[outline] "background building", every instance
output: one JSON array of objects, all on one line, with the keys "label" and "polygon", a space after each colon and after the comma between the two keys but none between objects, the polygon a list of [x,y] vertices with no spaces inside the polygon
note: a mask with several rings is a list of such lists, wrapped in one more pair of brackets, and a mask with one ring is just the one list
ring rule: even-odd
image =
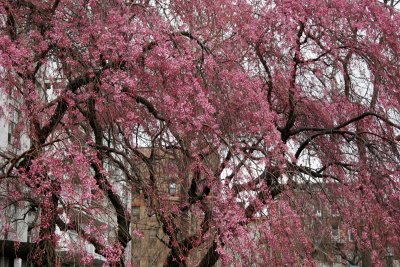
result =
[{"label": "background building", "polygon": [[[148,156],[152,151],[156,155],[153,164],[154,170],[154,177],[151,178],[156,181],[155,192],[163,202],[163,209],[169,209],[174,212],[170,214],[179,214],[179,216],[174,216],[173,220],[180,230],[178,237],[180,241],[193,235],[199,230],[200,224],[198,217],[193,214],[189,211],[179,211],[180,208],[184,206],[187,201],[187,193],[193,177],[189,175],[181,177],[183,169],[179,170],[180,167],[184,169],[189,167],[183,162],[184,158],[179,152],[172,149],[167,150],[143,148],[141,152]],[[148,199],[142,189],[132,193],[132,238],[132,264],[139,267],[160,267],[165,265],[166,260],[170,253],[168,246],[169,238],[165,233],[157,211],[150,207],[158,207],[153,203],[149,203]],[[196,266],[205,252],[205,248],[201,246],[190,251],[188,261],[190,265]],[[215,168],[217,164],[217,157],[209,156],[211,166]],[[150,180],[150,175],[145,166],[141,167],[142,174]],[[212,201],[212,195],[205,200],[207,202]]]},{"label": "background building", "polygon": [[[41,211],[29,201],[23,201],[13,200],[19,198],[8,195],[13,192],[9,187],[16,185],[12,182],[13,177],[6,177],[1,177],[0,191],[0,267],[16,267],[29,266],[34,248],[38,235],[38,226],[40,222]],[[25,122],[20,120],[19,99],[5,95],[0,95],[0,106],[4,113],[0,118],[0,139],[0,164],[3,170],[7,163],[7,159],[11,159],[29,149],[30,143],[29,138],[24,133],[23,129],[28,126]],[[91,266],[102,266],[105,262],[105,258],[95,252],[94,247],[80,237],[76,231],[60,229],[60,227],[56,227],[56,234],[59,238],[56,250],[58,266],[80,266],[81,258],[89,255],[92,259]],[[99,226],[106,225],[107,238],[111,239],[115,238],[116,218],[107,213],[92,217],[77,209],[75,215],[82,226],[89,222],[97,221]],[[83,204],[81,208],[93,206],[97,207],[107,205],[104,201],[97,202],[94,200]],[[125,205],[130,206],[131,201],[130,193],[125,190],[123,194],[125,196],[124,201]],[[43,83],[36,86],[46,88],[47,92],[53,89],[43,78]],[[77,192],[82,191],[82,186],[77,179],[75,186]],[[111,166],[105,166],[111,174],[117,177],[118,173],[113,172]],[[27,192],[30,190],[21,185],[20,190]],[[123,191],[125,187],[121,184],[119,190]],[[127,259],[130,261],[130,254]],[[10,182],[6,181],[10,178]]]}]

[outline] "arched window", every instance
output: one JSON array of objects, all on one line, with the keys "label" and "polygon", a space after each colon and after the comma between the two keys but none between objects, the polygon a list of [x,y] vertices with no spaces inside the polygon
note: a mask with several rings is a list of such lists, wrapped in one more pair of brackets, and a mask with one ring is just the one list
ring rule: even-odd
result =
[{"label": "arched window", "polygon": [[177,190],[177,186],[176,182],[170,182],[169,185],[168,190],[169,194],[174,195],[175,195]]}]

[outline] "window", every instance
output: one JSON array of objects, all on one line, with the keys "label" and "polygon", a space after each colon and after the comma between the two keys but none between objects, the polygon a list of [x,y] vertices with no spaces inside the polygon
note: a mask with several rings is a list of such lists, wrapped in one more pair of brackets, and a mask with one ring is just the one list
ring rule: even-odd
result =
[{"label": "window", "polygon": [[322,217],[322,213],[321,209],[317,209],[316,212],[316,216],[318,217]]},{"label": "window", "polygon": [[350,230],[348,230],[348,240],[350,241],[354,241],[355,240],[353,232]]},{"label": "window", "polygon": [[157,239],[157,229],[150,229],[149,234],[149,241],[151,242],[155,242]]},{"label": "window", "polygon": [[12,121],[16,124],[18,123],[19,119],[20,111],[16,108],[15,108],[12,115]]},{"label": "window", "polygon": [[336,226],[332,226],[332,237],[333,241],[338,242],[340,241],[340,230],[338,225],[334,225]]},{"label": "window", "polygon": [[16,126],[16,124],[15,123],[11,121],[9,124],[8,129],[8,144],[11,144],[12,141],[12,137],[14,133]]},{"label": "window", "polygon": [[140,219],[140,206],[134,206],[132,209],[132,215],[134,220],[137,221]]},{"label": "window", "polygon": [[14,108],[10,122],[8,126],[8,144],[11,144],[13,140],[13,135],[15,134],[15,130],[17,125],[19,121],[19,113],[20,113],[18,109],[16,108]]},{"label": "window", "polygon": [[169,185],[168,190],[169,194],[174,195],[176,194],[177,188],[176,182],[170,182]]}]

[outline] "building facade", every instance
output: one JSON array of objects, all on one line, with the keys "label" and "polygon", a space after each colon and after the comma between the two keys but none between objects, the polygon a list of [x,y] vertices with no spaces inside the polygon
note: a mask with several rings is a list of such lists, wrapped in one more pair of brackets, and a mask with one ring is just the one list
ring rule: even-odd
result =
[{"label": "building facade", "polygon": [[[187,202],[187,197],[190,185],[193,178],[192,173],[185,171],[190,169],[187,162],[184,162],[184,158],[179,152],[172,149],[154,149],[144,148],[140,150],[144,155],[149,156],[152,152],[156,155],[153,163],[154,171],[152,179],[155,181],[153,193],[158,197],[153,196],[152,199],[159,199],[161,205],[150,203],[146,193],[142,189],[132,193],[132,258],[132,265],[139,267],[158,267],[165,266],[167,258],[171,250],[167,247],[170,240],[166,234],[157,211],[158,207],[163,210],[159,213],[167,216],[173,213],[174,223],[179,229],[178,239],[182,240],[196,234],[199,228],[200,224],[198,217],[192,214],[190,210],[184,212],[182,208]],[[188,266],[196,266],[207,251],[201,245],[191,250],[187,260]],[[216,157],[212,155],[208,157],[212,168],[216,168],[218,162]],[[141,166],[142,174],[148,180],[150,179],[148,171],[145,166]],[[206,202],[212,200],[212,194],[204,201]]]}]

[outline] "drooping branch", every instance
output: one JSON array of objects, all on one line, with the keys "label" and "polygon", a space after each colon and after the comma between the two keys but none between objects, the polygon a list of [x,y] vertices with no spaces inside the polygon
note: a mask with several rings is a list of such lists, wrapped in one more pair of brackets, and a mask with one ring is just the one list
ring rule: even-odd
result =
[{"label": "drooping branch", "polygon": [[290,136],[290,130],[293,126],[295,122],[296,117],[295,108],[295,93],[297,69],[301,62],[301,38],[304,32],[305,28],[305,22],[299,22],[299,29],[296,36],[297,37],[293,60],[293,66],[291,71],[290,84],[288,91],[289,111],[287,117],[286,123],[284,127],[277,127],[281,134],[282,141],[286,143],[286,142]]},{"label": "drooping branch", "polygon": [[161,121],[166,121],[165,118],[162,117],[150,101],[149,101],[143,97],[139,96],[135,96],[135,98],[136,102],[144,105],[147,109],[153,116]]},{"label": "drooping branch", "polygon": [[258,57],[267,75],[267,88],[268,86],[267,93],[267,100],[271,107],[272,104],[271,99],[271,98],[273,87],[273,83],[271,71],[266,61],[261,52],[260,47],[260,43],[257,43],[255,47],[257,57]]},{"label": "drooping branch", "polygon": [[[131,238],[129,232],[130,223],[130,219],[121,199],[117,194],[117,193],[113,191],[112,186],[105,176],[101,171],[100,166],[96,162],[92,162],[91,166],[95,173],[94,177],[98,186],[104,191],[115,210],[117,217],[117,226],[118,224],[117,236],[119,243],[125,248]],[[93,98],[89,98],[87,103],[88,107],[88,111],[83,111],[83,113],[87,118],[90,124],[94,134],[96,147],[102,147],[103,139],[102,140],[103,132],[102,127],[97,119],[95,105],[95,101]],[[103,158],[102,153],[98,152],[97,157],[102,164]]]}]

